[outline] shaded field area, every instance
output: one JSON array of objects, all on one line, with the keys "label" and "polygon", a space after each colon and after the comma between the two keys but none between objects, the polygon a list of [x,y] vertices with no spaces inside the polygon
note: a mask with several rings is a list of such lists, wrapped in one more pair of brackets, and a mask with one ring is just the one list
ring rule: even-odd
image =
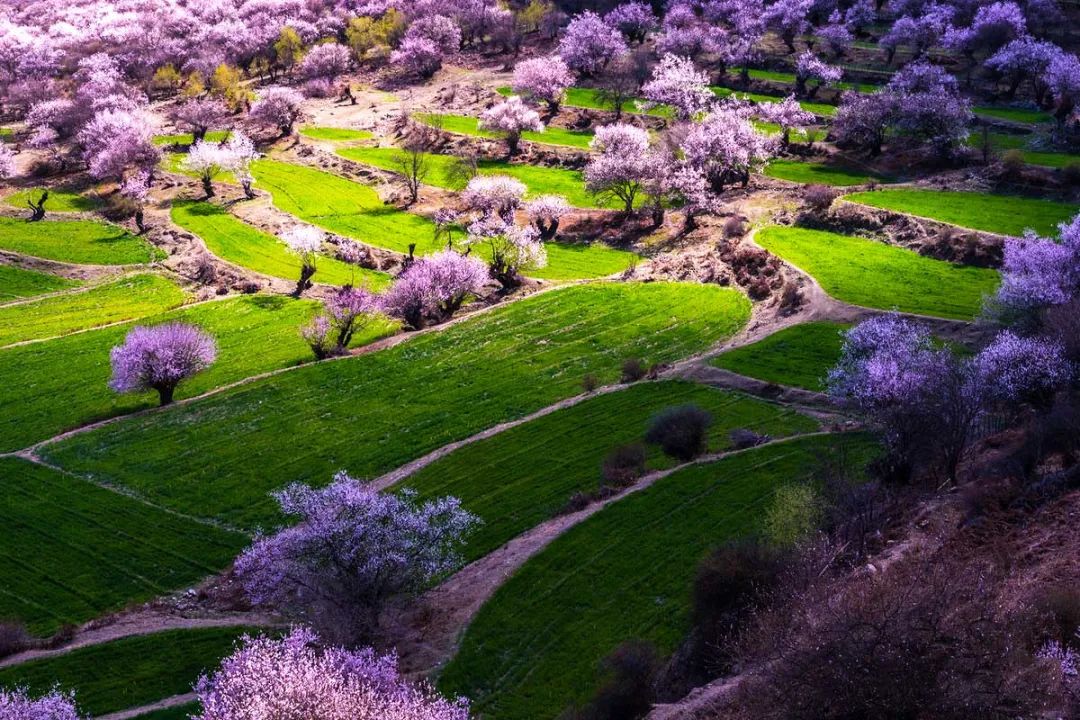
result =
[{"label": "shaded field area", "polygon": [[464,635],[459,652],[440,675],[439,686],[445,693],[468,695],[481,715],[507,720],[557,717],[568,705],[582,702],[602,680],[597,665],[620,643],[634,638],[653,642],[663,654],[672,652],[689,628],[691,585],[697,565],[711,548],[758,531],[776,488],[805,480],[822,458],[832,454],[838,442],[848,443],[850,455],[862,461],[870,457],[870,443],[834,436],[799,439],[747,451],[713,463],[684,469],[608,507],[566,532],[521,568],[481,609]]},{"label": "shaded field area", "polygon": [[341,469],[359,477],[374,477],[434,449],[504,421],[515,419],[579,392],[583,376],[594,373],[602,384],[616,380],[623,359],[636,355],[652,362],[667,362],[699,352],[737,331],[749,317],[749,301],[739,292],[714,286],[674,283],[603,283],[552,291],[507,305],[439,332],[428,333],[376,353],[306,367],[244,385],[197,402],[123,420],[42,449],[43,454],[64,468],[129,488],[164,506],[249,527],[278,519],[269,492],[295,480],[325,484]]},{"label": "shaded field area", "polygon": [[[0,376],[7,380],[0,388],[0,451],[13,451],[89,422],[157,405],[156,392],[118,395],[106,387],[111,373],[109,354],[112,347],[121,343],[133,324],[97,330],[42,342],[0,350]],[[250,296],[206,303],[143,319],[139,324],[153,324],[176,319],[196,324],[216,338],[219,357],[210,368],[178,386],[176,399],[187,398],[253,375],[313,359],[310,349],[299,335],[299,327],[313,316],[318,305],[313,301],[298,301],[280,297]],[[374,323],[354,337],[354,347],[393,332],[397,327],[390,320]]]},{"label": "shaded field area", "polygon": [[304,126],[299,129],[299,133],[303,136],[313,139],[335,142],[346,142],[366,140],[370,139],[374,137],[370,131],[345,128],[310,126]]},{"label": "shaded field area", "polygon": [[984,297],[994,293],[1000,280],[996,270],[957,265],[919,255],[913,251],[862,238],[800,228],[775,226],[762,229],[755,236],[755,241],[767,250],[807,272],[817,280],[829,295],[846,302],[866,307],[969,320],[980,311]]},{"label": "shaded field area", "polygon": [[[424,123],[452,133],[494,139],[503,137],[500,133],[480,129],[478,119],[474,117],[449,114],[422,114],[417,116]],[[543,132],[524,131],[521,136],[522,140],[534,143],[588,149],[593,136],[593,131],[579,131],[547,126]]]},{"label": "shaded field area", "polygon": [[82,285],[80,281],[72,280],[49,274],[7,265],[0,264],[0,303],[74,288]]},{"label": "shaded field area", "polygon": [[[708,449],[713,453],[730,448],[729,432],[740,427],[775,436],[817,430],[817,422],[792,410],[749,397],[678,380],[640,384],[619,392],[602,395],[519,426],[482,441],[464,447],[426,467],[400,485],[416,490],[422,499],[451,495],[461,499],[465,508],[479,516],[484,522],[469,538],[465,551],[466,560],[473,561],[560,512],[574,493],[596,491],[601,481],[601,464],[607,454],[620,445],[642,441],[651,417],[665,408],[692,403],[710,412],[714,420],[709,432]],[[646,463],[647,471],[671,467],[677,462],[649,446]]]},{"label": "shaded field area", "polygon": [[[61,187],[48,188],[49,195],[45,205],[46,212],[86,212],[93,211],[100,205],[100,201],[79,191]],[[45,188],[38,187],[20,190],[9,195],[4,198],[4,203],[10,206],[29,210],[29,201],[38,202]]]},{"label": "shaded field area", "polygon": [[[246,223],[232,215],[225,208],[206,202],[186,201],[174,203],[171,212],[173,222],[203,239],[209,251],[222,259],[263,274],[293,281],[298,279],[301,265],[299,257],[292,253],[281,240]],[[316,262],[317,271],[312,279],[316,282],[337,285],[351,284],[355,286],[364,285],[376,291],[389,284],[389,276],[385,273],[364,268],[321,255]]]},{"label": "shaded field area", "polygon": [[850,326],[844,324],[827,322],[810,322],[786,328],[757,342],[725,352],[712,360],[713,365],[739,374],[768,382],[820,392],[825,389],[824,380],[828,372],[838,362],[843,342],[842,332]]},{"label": "shaded field area", "polygon": [[[189,585],[223,568],[248,542],[248,537],[184,518],[60,472],[16,458],[0,458],[0,474],[4,481],[4,493],[0,495],[0,522],[4,527],[4,541],[0,546],[0,618],[22,622],[35,634],[50,634],[66,623],[77,624],[106,613]],[[12,678],[12,670],[0,671],[0,686]],[[34,674],[18,675],[29,683]]]},{"label": "shaded field area", "polygon": [[23,341],[55,337],[78,331],[167,311],[182,304],[186,298],[185,293],[171,281],[159,275],[145,274],[125,278],[82,291],[59,295],[13,306],[0,307],[0,347]]},{"label": "shaded field area", "polygon": [[231,653],[237,640],[244,632],[255,633],[256,629],[234,628],[209,628],[169,631],[141,636],[135,636],[97,645],[77,649],[58,657],[33,661],[0,670],[0,686],[9,687],[17,684],[28,688],[32,694],[41,694],[53,687],[73,692],[80,711],[92,717],[149,704],[162,699],[190,692],[201,674],[214,671],[223,658]]},{"label": "shaded field area", "polygon": [[1057,225],[1070,219],[1080,210],[1080,206],[1045,199],[971,192],[956,192],[898,188],[847,195],[844,199],[877,208],[915,215],[968,228],[1001,234],[1018,236],[1030,228],[1043,235],[1056,235]]},{"label": "shaded field area", "polygon": [[806,184],[821,184],[840,187],[866,184],[874,181],[883,182],[884,178],[873,173],[855,168],[816,162],[807,162],[780,159],[771,161],[763,171],[764,175],[779,179]]},{"label": "shaded field area", "polygon": [[88,264],[119,265],[147,263],[165,257],[162,252],[121,227],[101,222],[78,220],[56,221],[51,220],[29,223],[24,220],[0,216],[0,248],[27,255],[63,262]]}]

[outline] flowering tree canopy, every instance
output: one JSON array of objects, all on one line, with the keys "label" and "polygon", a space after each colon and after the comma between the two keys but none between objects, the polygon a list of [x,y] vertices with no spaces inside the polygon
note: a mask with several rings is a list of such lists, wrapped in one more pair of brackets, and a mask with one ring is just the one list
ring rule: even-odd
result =
[{"label": "flowering tree canopy", "polygon": [[295,628],[281,639],[244,637],[240,648],[222,661],[221,668],[211,675],[200,678],[195,689],[201,710],[194,716],[197,720],[267,720],[269,715],[278,720],[468,720],[469,710],[466,700],[447,701],[425,685],[414,685],[399,677],[395,655],[377,655],[370,647],[352,651],[336,647],[322,648],[318,637],[310,630]]},{"label": "flowering tree canopy", "polygon": [[32,698],[22,689],[6,690],[0,689],[0,720],[81,720],[71,697],[56,690],[50,692],[38,698]]},{"label": "flowering tree canopy", "polygon": [[558,53],[572,70],[590,76],[599,73],[614,59],[629,50],[620,31],[603,21],[600,16],[591,11],[584,11],[572,19],[559,45]]},{"label": "flowering tree canopy", "polygon": [[[841,68],[827,64],[810,51],[805,51],[798,56],[796,64],[796,93],[800,95],[805,94],[814,95],[821,85],[832,84],[841,80],[843,74]],[[808,84],[811,80],[816,81],[815,87],[808,89]]]},{"label": "flowering tree canopy", "polygon": [[514,214],[521,204],[527,189],[521,181],[509,176],[501,175],[478,175],[470,179],[461,196],[462,200],[469,209],[480,212],[486,217],[495,216],[506,222],[512,222]]},{"label": "flowering tree canopy", "polygon": [[481,129],[502,133],[506,138],[510,155],[517,153],[522,131],[542,132],[545,128],[537,112],[529,107],[517,96],[511,96],[481,113],[478,124]]},{"label": "flowering tree canopy", "polygon": [[789,143],[791,130],[808,126],[814,122],[815,118],[814,114],[804,110],[794,96],[790,96],[779,102],[767,102],[757,105],[757,111],[762,119],[780,126],[782,134],[782,142],[785,147]]},{"label": "flowering tree canopy", "polygon": [[775,153],[775,142],[758,131],[750,120],[752,109],[744,103],[730,101],[719,105],[699,123],[693,125],[681,145],[687,165],[702,174],[714,192],[720,193],[726,185],[737,182],[747,183],[752,172],[764,166]]},{"label": "flowering tree canopy", "polygon": [[300,63],[298,70],[299,76],[307,80],[320,79],[326,79],[331,80],[348,71],[351,60],[350,51],[344,46],[337,43],[323,43],[312,48]]},{"label": "flowering tree canopy", "polygon": [[171,113],[172,120],[181,129],[192,133],[194,141],[202,140],[209,130],[224,127],[228,122],[230,115],[228,107],[218,99],[212,98],[195,98],[187,101],[177,106]]},{"label": "flowering tree canopy", "polygon": [[533,227],[520,228],[506,221],[497,215],[492,215],[476,221],[468,227],[467,243],[470,245],[485,244],[489,257],[489,269],[491,276],[507,289],[514,287],[521,282],[520,273],[528,269],[544,267],[547,263],[546,247],[539,240],[539,232]]},{"label": "flowering tree canopy", "polygon": [[646,110],[657,105],[665,104],[674,108],[679,119],[686,120],[703,111],[715,100],[715,96],[709,88],[707,74],[698,70],[691,59],[668,54],[661,58],[660,62],[654,67],[652,79],[642,87],[642,95],[649,101],[642,105]]},{"label": "flowering tree canopy", "polygon": [[526,204],[525,208],[527,216],[539,232],[541,241],[550,241],[556,236],[561,218],[570,212],[570,206],[564,197],[553,195],[541,195]]},{"label": "flowering tree canopy", "polygon": [[206,196],[211,197],[215,194],[212,181],[223,172],[232,172],[244,183],[246,189],[250,189],[250,164],[258,155],[252,142],[242,133],[236,132],[226,141],[221,143],[202,140],[196,141],[182,161],[182,168],[199,176]]},{"label": "flowering tree canopy", "polygon": [[487,265],[477,258],[464,256],[452,250],[446,250],[420,259],[411,264],[382,298],[382,306],[388,314],[401,318],[414,328],[421,328],[427,319],[442,320],[449,318],[459,309],[466,298],[480,292],[489,279]]},{"label": "flowering tree canopy", "polygon": [[186,323],[172,322],[157,326],[133,328],[127,335],[122,345],[114,347],[111,352],[112,377],[109,386],[115,391],[121,393],[155,390],[159,393],[161,406],[171,403],[175,389],[180,382],[207,368],[216,358],[216,345],[212,337],[197,327]]},{"label": "flowering tree canopy", "polygon": [[345,286],[337,290],[324,301],[324,312],[318,315],[300,331],[318,359],[346,353],[355,333],[382,311],[378,297],[363,288]]},{"label": "flowering tree canopy", "polygon": [[79,133],[78,141],[92,176],[100,179],[111,178],[120,180],[128,169],[153,169],[160,160],[160,152],[153,142],[154,131],[148,117],[142,111],[112,110],[102,110],[97,113]]},{"label": "flowering tree canopy", "polygon": [[272,87],[263,91],[257,101],[253,104],[249,115],[252,120],[278,129],[282,136],[290,135],[296,122],[302,115],[302,108],[303,96],[294,89],[281,87]]},{"label": "flowering tree canopy", "polygon": [[623,3],[615,7],[604,16],[604,21],[620,31],[629,42],[644,42],[648,33],[656,27],[658,20],[651,6],[644,2],[633,1]]},{"label": "flowering tree canopy", "polygon": [[301,261],[300,277],[294,295],[298,298],[306,290],[311,287],[311,278],[316,272],[316,258],[325,237],[322,231],[312,226],[298,225],[288,229],[279,236],[291,252],[298,256]]},{"label": "flowering tree canopy", "polygon": [[14,177],[17,172],[14,154],[10,148],[5,144],[0,144],[0,178],[6,179]]},{"label": "flowering tree canopy", "polygon": [[583,172],[587,191],[595,194],[616,198],[622,202],[626,212],[631,212],[644,183],[648,178],[652,167],[649,136],[646,130],[627,124],[622,123],[598,127],[590,146],[593,151]]},{"label": "flowering tree canopy", "polygon": [[547,103],[552,112],[557,111],[568,87],[574,84],[574,75],[564,61],[558,56],[543,58],[536,58],[519,62],[515,68],[511,87],[513,92],[530,99]]},{"label": "flowering tree canopy", "polygon": [[272,606],[309,622],[331,640],[350,643],[373,632],[379,611],[389,598],[419,591],[431,580],[455,568],[460,562],[459,549],[466,534],[476,525],[478,519],[461,508],[458,499],[447,497],[421,503],[409,492],[382,493],[340,472],[331,484],[318,489],[297,483],[275,494],[282,512],[298,522],[273,534],[259,537],[236,561],[236,571],[251,601],[259,606]]},{"label": "flowering tree canopy", "polygon": [[1062,305],[1080,296],[1080,215],[1060,227],[1060,241],[1040,237],[1030,232],[1020,238],[1008,238],[1003,248],[1002,279],[995,301],[1004,316],[1023,317],[1048,306]]},{"label": "flowering tree canopy", "polygon": [[390,61],[394,64],[401,67],[408,73],[424,78],[429,78],[442,67],[442,55],[434,42],[426,38],[420,37],[409,37],[391,54]]}]

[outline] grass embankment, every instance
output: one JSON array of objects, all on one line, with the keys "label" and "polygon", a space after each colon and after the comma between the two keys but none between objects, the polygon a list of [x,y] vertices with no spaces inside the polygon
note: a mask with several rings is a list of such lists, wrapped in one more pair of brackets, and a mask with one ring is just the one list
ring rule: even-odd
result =
[{"label": "grass embankment", "polygon": [[[401,485],[417,490],[422,498],[452,495],[461,499],[465,508],[479,516],[484,522],[469,539],[465,552],[466,560],[475,560],[559,512],[574,493],[595,491],[599,484],[601,463],[608,452],[621,445],[641,441],[651,416],[667,407],[692,403],[710,412],[714,419],[708,442],[710,453],[730,448],[729,432],[740,427],[775,436],[817,430],[817,422],[788,409],[749,397],[686,382],[668,381],[641,384],[620,392],[602,395],[462,448],[418,472]],[[650,445],[647,457],[648,471],[671,467],[676,463]]]},{"label": "grass embankment", "polygon": [[74,288],[80,286],[83,282],[13,266],[0,264],[0,303]]},{"label": "grass embankment", "polygon": [[[207,202],[181,201],[173,204],[171,215],[173,222],[200,237],[213,254],[227,261],[266,275],[296,281],[300,273],[300,260],[281,240],[246,223],[232,215],[224,208]],[[367,269],[324,256],[317,259],[317,270],[312,279],[316,282],[334,285],[364,285],[375,291],[389,285],[390,278],[386,273]]]},{"label": "grass embankment", "polygon": [[[556,717],[567,705],[583,701],[600,682],[599,661],[625,640],[640,639],[654,643],[663,654],[673,651],[688,630],[692,581],[697,565],[711,548],[757,531],[776,487],[806,478],[818,462],[841,439],[818,436],[748,451],[714,463],[685,469],[610,506],[570,530],[529,561],[492,596],[468,627],[456,657],[447,665],[438,682],[444,692],[469,696],[477,713],[506,720]],[[859,459],[869,456],[869,443],[850,440]]]},{"label": "grass embankment", "polygon": [[714,286],[676,283],[607,283],[562,289],[521,300],[439,332],[422,335],[388,349],[340,361],[318,364],[252,383],[164,412],[129,418],[41,449],[52,463],[127,487],[165,506],[250,527],[278,519],[269,492],[295,480],[325,484],[338,469],[359,477],[374,477],[437,448],[502,422],[515,419],[578,393],[583,376],[594,373],[603,384],[616,380],[623,360],[634,355],[650,362],[667,362],[699,352],[734,333],[749,317],[749,301],[739,292]]},{"label": "grass embankment", "polygon": [[[1080,155],[1062,152],[1033,149],[1033,144],[1038,140],[1038,136],[1001,133],[990,133],[989,138],[990,147],[1000,156],[1011,151],[1018,151],[1026,164],[1052,168],[1062,168],[1073,165],[1080,166]],[[967,144],[978,152],[982,152],[984,140],[982,133],[978,131],[969,134]]]},{"label": "grass embankment", "polygon": [[838,361],[843,343],[842,333],[849,325],[826,322],[810,322],[786,328],[757,342],[725,352],[712,360],[712,365],[749,377],[773,383],[815,391],[824,391],[825,387],[823,382],[828,372]]},{"label": "grass embankment", "polygon": [[1069,220],[1080,210],[1080,206],[1046,199],[972,192],[955,192],[919,189],[888,189],[874,192],[865,192],[848,195],[844,199],[869,206],[923,217],[977,230],[1007,235],[1021,235],[1028,227],[1044,235],[1056,235],[1058,224]]},{"label": "grass embankment", "polygon": [[922,256],[910,250],[862,238],[828,232],[788,227],[767,227],[755,234],[756,243],[812,275],[830,295],[840,300],[861,306],[943,317],[969,320],[979,312],[984,297],[994,292],[1000,282],[996,270],[958,265]]},{"label": "grass embankment", "polygon": [[[493,139],[499,139],[504,136],[500,133],[480,129],[478,118],[469,116],[427,113],[416,115],[417,119],[429,125],[451,133]],[[579,131],[547,126],[543,132],[524,131],[520,138],[527,142],[584,149],[588,149],[593,136],[593,131]]]},{"label": "grass embankment", "polygon": [[201,675],[215,670],[223,658],[231,653],[238,638],[245,632],[245,628],[209,628],[205,629],[176,630],[126,638],[74,650],[61,656],[29,662],[0,670],[0,686],[26,686],[33,696],[46,692],[55,685],[61,690],[73,691],[80,711],[87,716],[98,716],[145,705],[170,697],[190,692]]},{"label": "grass embankment", "polygon": [[[0,451],[13,451],[92,421],[156,405],[156,393],[118,395],[106,387],[111,374],[109,350],[122,342],[130,327],[176,320],[195,323],[215,337],[219,356],[210,368],[177,387],[177,399],[193,396],[252,375],[313,360],[310,349],[299,335],[299,328],[316,313],[317,302],[279,297],[248,296],[196,305],[124,325],[90,331],[67,337],[0,350],[0,376],[6,380],[0,387]],[[390,333],[395,325],[384,319],[354,337],[354,347]]]},{"label": "grass embankment", "polygon": [[328,141],[333,142],[348,142],[366,140],[370,139],[374,137],[371,131],[344,128],[309,126],[304,126],[299,129],[299,133],[303,136],[311,139]]},{"label": "grass embankment", "polygon": [[38,222],[29,223],[21,219],[0,216],[0,248],[22,254],[63,262],[89,264],[118,265],[146,263],[166,257],[163,252],[118,226],[102,222],[78,220],[53,221],[48,219]]},{"label": "grass embankment", "polygon": [[[153,138],[153,142],[157,145],[162,146],[174,145],[181,146],[188,146],[194,144],[194,137],[192,133],[159,134]],[[228,130],[210,130],[205,135],[204,140],[208,142],[215,142],[219,143],[227,139],[230,133]]]},{"label": "grass embankment", "polygon": [[56,337],[74,332],[163,312],[182,305],[187,295],[171,281],[159,275],[143,274],[120,279],[85,290],[45,298],[35,301],[0,308],[0,348],[17,342]]},{"label": "grass embankment", "polygon": [[818,184],[841,187],[858,185],[883,181],[882,177],[864,170],[825,163],[781,159],[771,161],[762,173],[767,176],[792,182],[807,184]]},{"label": "grass embankment", "polygon": [[[224,566],[248,543],[248,537],[184,518],[74,477],[16,458],[0,458],[0,475],[4,480],[4,493],[0,494],[0,522],[4,527],[4,541],[0,546],[0,618],[22,622],[35,634],[47,635],[66,623],[76,624],[194,583]],[[10,671],[0,671],[0,685],[4,685],[4,672],[10,680]],[[28,671],[22,678],[28,682],[37,676]]]},{"label": "grass embankment", "polygon": [[[59,188],[48,188],[49,196],[45,204],[46,218],[50,212],[89,212],[94,210],[100,205],[100,201],[95,197],[86,195],[81,191],[57,187]],[[45,188],[38,187],[21,190],[4,197],[4,203],[10,206],[29,210],[29,201],[38,202]]]}]

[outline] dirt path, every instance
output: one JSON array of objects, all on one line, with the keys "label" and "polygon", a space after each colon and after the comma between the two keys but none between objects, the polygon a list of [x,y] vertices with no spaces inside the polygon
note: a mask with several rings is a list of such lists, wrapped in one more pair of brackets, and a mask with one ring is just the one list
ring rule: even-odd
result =
[{"label": "dirt path", "polygon": [[127,709],[113,713],[98,716],[95,720],[127,720],[152,712],[187,704],[196,701],[197,697],[194,692],[172,696],[147,705]]}]

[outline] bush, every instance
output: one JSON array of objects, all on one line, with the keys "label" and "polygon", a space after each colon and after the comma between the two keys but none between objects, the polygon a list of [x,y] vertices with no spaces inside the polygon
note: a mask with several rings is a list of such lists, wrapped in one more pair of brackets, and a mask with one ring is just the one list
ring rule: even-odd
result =
[{"label": "bush", "polygon": [[723,227],[724,238],[731,239],[741,238],[745,233],[745,225],[742,218],[734,215],[726,220]]},{"label": "bush", "polygon": [[769,540],[774,546],[783,548],[792,547],[807,539],[818,527],[822,517],[821,503],[813,488],[806,484],[784,486],[777,489],[774,495],[773,503],[765,515],[765,532]]},{"label": "bush", "polygon": [[712,416],[706,411],[695,405],[691,404],[666,409],[651,419],[645,438],[649,442],[660,446],[664,453],[683,462],[687,462],[706,450],[707,431],[712,422]]},{"label": "bush", "polygon": [[599,380],[595,374],[589,373],[582,378],[582,390],[586,393],[593,393],[599,386]]},{"label": "bush", "polygon": [[644,474],[646,466],[646,454],[644,446],[640,442],[621,446],[611,451],[602,462],[601,473],[604,485],[616,487],[623,487],[629,485]]},{"label": "bush", "polygon": [[764,443],[770,440],[770,436],[760,434],[745,428],[732,430],[729,434],[729,439],[734,449],[739,450],[750,448]]},{"label": "bush", "polygon": [[804,202],[809,209],[815,212],[822,214],[827,213],[833,203],[839,195],[837,191],[830,187],[822,185],[810,185],[805,189],[803,197]]},{"label": "bush", "polygon": [[32,641],[31,637],[23,625],[15,622],[0,622],[0,659],[23,651],[30,647]]},{"label": "bush", "polygon": [[1041,610],[1047,624],[1045,635],[1050,639],[1064,646],[1069,646],[1075,649],[1080,642],[1080,638],[1077,634],[1080,629],[1080,592],[1072,587],[1060,586],[1047,591],[1039,604]]},{"label": "bush", "polygon": [[1006,173],[1013,175],[1019,174],[1024,168],[1026,164],[1023,153],[1021,151],[1013,149],[1006,152],[1002,158],[1002,165]]},{"label": "bush", "polygon": [[1070,185],[1080,185],[1080,163],[1071,163],[1062,168],[1062,174],[1064,181]]},{"label": "bush", "polygon": [[648,369],[643,360],[639,358],[628,358],[623,362],[622,367],[621,382],[626,383],[636,382],[647,376]]},{"label": "bush", "polygon": [[630,640],[616,647],[601,663],[601,669],[608,678],[597,690],[592,700],[579,711],[570,713],[569,717],[579,720],[633,720],[644,717],[650,710],[655,697],[654,680],[660,664],[658,654],[653,644],[640,640]]}]

